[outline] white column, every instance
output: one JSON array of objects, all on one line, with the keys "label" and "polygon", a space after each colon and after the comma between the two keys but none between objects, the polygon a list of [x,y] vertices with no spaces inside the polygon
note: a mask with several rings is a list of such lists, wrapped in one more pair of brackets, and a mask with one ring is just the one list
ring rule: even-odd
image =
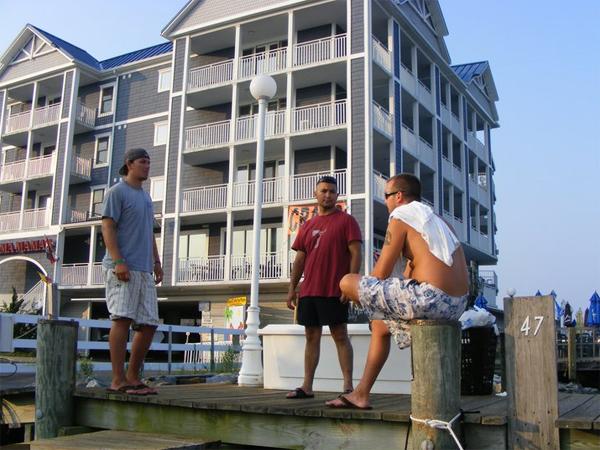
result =
[{"label": "white column", "polygon": [[290,202],[291,166],[292,166],[291,141],[289,137],[286,137],[284,143],[284,184],[283,182],[284,189],[283,196],[284,200],[283,215],[283,238],[282,247],[284,251],[282,258],[282,262],[284,266],[282,273],[283,278],[289,278],[289,247],[290,247],[288,231],[289,226],[288,219],[288,214]]},{"label": "white column", "polygon": [[224,269],[224,280],[231,280],[231,254],[233,235],[233,212],[231,208],[233,204],[234,186],[237,165],[235,149],[232,145],[229,150],[229,169],[227,195],[227,205],[226,232],[224,250],[224,256],[225,260]]},{"label": "white column", "polygon": [[33,133],[32,129],[33,125],[35,110],[37,106],[38,82],[34,82],[32,99],[31,112],[29,120],[29,126],[26,151],[24,173],[24,179],[22,189],[21,207],[19,221],[19,229],[23,229],[24,212],[26,205],[28,193],[28,182],[27,184],[29,162],[31,155],[33,143]]},{"label": "white column", "polygon": [[87,284],[88,286],[92,285],[93,277],[94,264],[96,251],[96,239],[97,231],[96,226],[92,226],[90,232],[90,245],[88,265],[88,275]]}]

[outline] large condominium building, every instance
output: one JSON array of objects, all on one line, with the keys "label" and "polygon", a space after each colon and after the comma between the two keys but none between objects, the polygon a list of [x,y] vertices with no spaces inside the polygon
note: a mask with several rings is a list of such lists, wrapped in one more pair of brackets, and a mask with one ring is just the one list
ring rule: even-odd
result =
[{"label": "large condominium building", "polygon": [[[150,179],[145,185],[155,203],[156,233],[166,276],[159,290],[160,315],[166,323],[179,324],[209,317],[220,327],[231,317],[226,300],[250,293],[257,106],[249,92],[249,83],[256,74],[267,73],[277,81],[277,93],[267,106],[260,268],[261,324],[292,321],[285,300],[293,253],[289,250],[300,221],[314,214],[313,188],[319,175],[331,173],[337,178],[341,203],[360,223],[364,237],[364,271],[370,271],[383,240],[388,215],[383,200],[385,179],[402,171],[417,174],[423,183],[423,199],[454,226],[474,267],[496,263],[493,172],[490,131],[498,126],[496,89],[487,61],[452,66],[444,40],[447,29],[437,0],[191,0],[163,29],[164,43],[100,62],[82,49],[32,25],[26,25],[0,59],[1,160],[0,175],[0,289],[5,300],[13,286],[33,304],[44,295],[36,271],[52,277],[58,288],[61,316],[107,317],[100,260],[105,253],[99,217],[105,190],[116,183],[126,148],[147,148],[152,160]],[[44,239],[56,244],[58,262],[52,265],[44,253]],[[495,304],[495,274],[481,273],[494,295],[487,300]]]}]

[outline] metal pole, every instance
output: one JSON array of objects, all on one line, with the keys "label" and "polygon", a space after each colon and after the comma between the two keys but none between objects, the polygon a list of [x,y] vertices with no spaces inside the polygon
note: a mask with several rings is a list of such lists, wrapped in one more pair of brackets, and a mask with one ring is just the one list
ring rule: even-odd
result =
[{"label": "metal pole", "polygon": [[211,334],[210,355],[210,372],[214,372],[215,368],[215,357],[214,359],[215,353],[215,352],[214,329],[212,327],[211,330]]},{"label": "metal pole", "polygon": [[172,326],[169,326],[168,329],[168,373],[171,374],[172,368]]}]

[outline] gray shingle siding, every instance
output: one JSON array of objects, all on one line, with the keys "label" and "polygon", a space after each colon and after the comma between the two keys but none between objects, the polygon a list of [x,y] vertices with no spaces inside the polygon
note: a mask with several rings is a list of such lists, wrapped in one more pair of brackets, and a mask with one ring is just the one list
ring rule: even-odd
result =
[{"label": "gray shingle siding", "polygon": [[174,219],[170,218],[165,220],[164,224],[165,223],[163,235],[163,246],[162,263],[164,274],[163,285],[167,286],[171,285],[171,281],[173,260],[173,248],[174,232],[175,224]]},{"label": "gray shingle siding", "polygon": [[228,160],[220,162],[198,166],[191,166],[187,164],[182,164],[181,184],[181,188],[184,189],[228,183],[229,173]]},{"label": "gray shingle siding", "polygon": [[173,73],[173,92],[178,92],[182,90],[183,85],[183,81],[185,58],[185,38],[181,38],[176,40],[175,55],[175,61]]},{"label": "gray shingle siding", "polygon": [[331,101],[331,83],[326,83],[324,84],[297,89],[296,94],[296,106],[299,107],[321,103]]},{"label": "gray shingle siding", "polygon": [[34,58],[34,59],[26,61],[13,65],[9,65],[6,69],[0,76],[0,81],[5,82],[46,70],[48,70],[56,66],[65,64],[69,62],[64,56],[57,51],[55,52]]},{"label": "gray shingle siding", "polygon": [[[150,172],[150,176],[156,176],[163,175],[165,146],[153,146],[155,120],[144,120],[146,121],[137,122],[115,127],[112,160],[113,162],[110,175],[112,179],[119,177],[118,171],[122,164],[125,152],[129,149],[134,148],[143,148],[147,150],[151,158],[152,162]],[[156,123],[164,120],[162,119],[156,119]]]},{"label": "gray shingle siding", "polygon": [[351,53],[359,53],[364,51],[364,0],[351,0]]},{"label": "gray shingle siding", "polygon": [[198,55],[194,57],[190,58],[188,64],[190,69],[196,68],[215,63],[228,60],[234,58],[235,54],[235,47],[230,47],[205,54]]},{"label": "gray shingle siding", "polygon": [[159,70],[168,67],[168,65],[159,67],[155,67],[124,75],[120,77],[117,97],[116,120],[117,122],[162,112],[168,112],[169,91],[158,92],[158,80]]},{"label": "gray shingle siding", "polygon": [[64,87],[64,95],[62,99],[62,111],[61,116],[63,119],[68,117],[70,108],[74,72],[70,71],[65,74]]},{"label": "gray shingle siding", "polygon": [[300,43],[306,42],[331,36],[331,24],[327,24],[307,29],[297,31],[297,42]]},{"label": "gray shingle siding", "polygon": [[326,171],[330,169],[330,147],[319,147],[317,148],[313,148],[294,151],[294,174],[298,174],[322,171]]},{"label": "gray shingle siding", "polygon": [[188,127],[227,120],[231,118],[231,104],[229,103],[216,105],[199,109],[189,110],[185,112],[185,122],[184,126]]},{"label": "gray shingle siding", "polygon": [[177,169],[177,165],[179,149],[179,131],[181,116],[181,104],[182,98],[178,96],[172,99],[170,130],[169,151],[169,158],[167,162],[166,197],[165,196],[166,212],[171,213],[175,211],[175,207],[176,201],[175,197],[176,193]]},{"label": "gray shingle siding", "polygon": [[65,163],[65,155],[67,146],[68,128],[68,122],[59,123],[59,130],[58,128],[59,138],[58,145],[55,151],[57,154],[57,170],[55,176],[55,183],[53,195],[54,202],[53,203],[52,219],[51,223],[54,225],[58,224],[61,211],[60,209],[61,205],[60,199],[61,197],[62,185],[65,180],[63,178],[63,170]]},{"label": "gray shingle siding", "polygon": [[352,101],[351,114],[351,129],[352,141],[350,145],[352,146],[352,180],[351,178],[352,193],[365,193],[365,122],[364,81],[364,58],[352,59],[351,66],[352,91],[351,96]]},{"label": "gray shingle siding", "polygon": [[[84,184],[86,185],[77,185],[70,188],[69,194],[67,203],[68,207],[74,210],[83,212],[83,211],[87,212],[90,208],[90,202],[91,192],[90,185]],[[68,216],[66,220],[71,220]]]}]

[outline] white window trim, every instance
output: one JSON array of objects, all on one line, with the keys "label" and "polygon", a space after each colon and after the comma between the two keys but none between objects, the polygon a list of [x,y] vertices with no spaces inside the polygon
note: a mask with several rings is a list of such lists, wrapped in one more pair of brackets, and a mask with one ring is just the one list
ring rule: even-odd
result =
[{"label": "white window trim", "polygon": [[88,213],[91,217],[93,214],[93,199],[94,201],[93,195],[94,191],[102,189],[104,190],[104,194],[103,201],[104,201],[106,195],[106,191],[107,185],[103,184],[101,185],[90,186],[90,200],[88,209]]},{"label": "white window trim", "polygon": [[[115,109],[116,91],[116,82],[112,82],[99,86],[100,89],[99,94],[98,112],[97,117],[102,117],[109,116],[113,114]],[[111,111],[102,113],[101,110],[102,104],[103,90],[110,87],[114,88],[113,89],[113,93],[111,107]]]},{"label": "white window trim", "polygon": [[[105,134],[96,135],[95,138],[94,157],[93,155],[92,166],[94,168],[106,167],[109,165],[111,157],[111,133],[103,133]],[[98,148],[99,139],[108,138],[107,153],[107,163],[96,163]]]},{"label": "white window trim", "polygon": [[161,175],[162,176],[151,177],[150,180],[151,184],[150,189],[150,194],[154,193],[154,188],[155,184],[159,181],[163,181],[163,189],[161,193],[161,198],[157,199],[151,196],[152,201],[155,202],[160,201],[164,201],[165,195],[165,177]]},{"label": "white window trim", "polygon": [[[172,80],[173,75],[170,67],[168,68],[160,69],[158,72],[158,81],[157,92],[168,92],[171,90]],[[168,88],[164,89],[165,88],[161,89],[161,80],[164,75],[164,74],[169,73],[171,78],[169,83],[168,84]]]},{"label": "white window trim", "polygon": [[[154,134],[153,145],[155,146],[159,146],[166,145],[168,141],[168,126],[169,122],[167,121],[163,121],[159,122],[155,122],[154,125]],[[158,142],[157,141],[158,134],[158,130],[160,126],[166,126],[166,134],[165,138],[166,138],[164,143]]]}]

